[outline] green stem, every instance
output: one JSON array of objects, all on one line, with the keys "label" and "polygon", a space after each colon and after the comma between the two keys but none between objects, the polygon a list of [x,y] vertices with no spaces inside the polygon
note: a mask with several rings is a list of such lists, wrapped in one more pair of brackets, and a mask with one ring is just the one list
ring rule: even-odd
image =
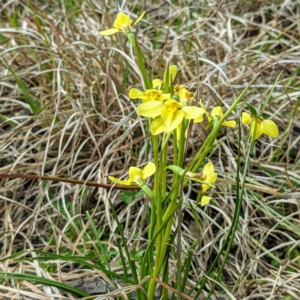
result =
[{"label": "green stem", "polygon": [[[155,172],[154,179],[154,193],[156,201],[156,211],[157,215],[156,222],[155,230],[161,226],[162,222],[162,201],[160,189],[160,169],[159,160],[158,141],[158,137],[156,136],[152,136],[152,140],[154,156],[155,165],[159,172]],[[162,237],[162,234],[159,234],[156,239],[157,250],[158,249],[160,249]]]},{"label": "green stem", "polygon": [[[182,206],[181,204],[178,210],[178,222],[177,226],[178,230],[177,239],[177,300],[181,300],[181,290],[182,286],[181,281],[181,234],[182,212]],[[189,120],[184,120],[182,124],[178,146],[179,147],[178,162],[179,167],[183,167],[184,156],[185,150],[186,141],[185,136],[186,130],[189,124]],[[185,180],[181,180],[181,182],[179,192],[179,197],[182,198],[182,194],[183,182]]]},{"label": "green stem", "polygon": [[140,69],[146,89],[150,89],[152,88],[152,84],[150,80],[147,75],[145,67],[145,61],[141,50],[137,42],[136,37],[133,33],[129,33],[127,36],[135,51],[137,55],[139,69]]},{"label": "green stem", "polygon": [[[160,191],[161,167],[159,163],[158,140],[157,136],[152,135],[152,141],[154,157],[154,162],[156,166],[157,170],[154,175],[154,193],[156,201],[156,218],[151,218],[151,222],[156,222],[155,225],[150,223],[150,228],[155,228],[155,233],[161,227],[162,223],[162,206],[161,195]],[[156,237],[156,259],[154,269],[152,274],[156,277],[157,269],[158,268],[157,263],[158,258],[160,255],[162,239],[162,231]],[[150,282],[148,289],[148,299],[153,299],[155,292],[156,283],[151,277]],[[150,241],[154,237],[152,232]]]},{"label": "green stem", "polygon": [[235,208],[234,214],[231,227],[230,229],[230,233],[226,239],[227,245],[225,253],[217,276],[216,281],[214,281],[212,288],[208,296],[207,297],[209,300],[215,288],[216,284],[216,282],[220,282],[220,278],[221,276],[231,249],[232,244],[234,239],[235,233],[237,229],[240,212],[242,204],[243,194],[246,180],[245,180],[247,173],[248,166],[250,154],[250,148],[247,153],[245,165],[243,175],[243,179],[241,189],[238,188],[240,179],[239,175],[240,169],[240,162],[241,148],[240,144],[241,130],[241,126],[239,126],[239,135],[238,160],[236,174],[237,174],[236,179],[237,188],[237,192],[236,196],[237,202]]},{"label": "green stem", "polygon": [[[237,188],[237,193],[236,197],[237,201],[231,227],[230,228],[227,237],[220,250],[203,279],[197,294],[196,293],[195,298],[199,296],[207,281],[211,273],[215,270],[215,266],[217,263],[224,249],[226,248],[225,254],[222,260],[221,266],[215,281],[220,282],[219,280],[227,259],[234,239],[235,233],[237,229],[238,223],[242,202],[243,195],[245,186],[245,181],[247,170],[250,155],[250,151],[248,151],[246,158],[245,168],[244,169],[242,185],[240,190]],[[237,178],[236,176],[237,187],[239,186],[239,168],[240,164],[238,162],[237,167]],[[209,294],[206,299],[209,299],[214,290],[215,282]],[[238,149],[238,161],[240,161],[240,146]]]},{"label": "green stem", "polygon": [[[169,206],[164,214],[163,220],[169,217],[170,212],[172,212],[172,216],[167,223],[164,233],[163,232],[163,238],[160,245],[157,244],[157,249],[155,265],[153,273],[153,276],[158,278],[160,273],[161,267],[163,264],[166,254],[168,248],[168,244],[170,237],[173,221],[173,217],[175,213],[174,209],[178,203],[177,202],[180,192],[181,188],[179,184],[178,185],[178,180],[181,180],[181,177],[174,172],[173,175],[173,180],[172,189],[174,189]],[[174,130],[173,135],[174,142],[173,163],[175,165],[182,167],[184,155],[185,141],[185,130],[188,123],[183,123],[180,135],[180,139],[177,143],[177,130]],[[153,299],[157,283],[151,279],[150,284],[148,291],[148,299],[151,300]],[[161,227],[161,223],[157,228],[159,229]],[[163,151],[164,155],[168,153]],[[162,236],[162,234],[158,235]]]},{"label": "green stem", "polygon": [[[237,106],[255,79],[241,92],[241,93],[233,103],[224,114],[222,118],[220,119],[218,123],[216,123],[214,129],[212,130],[207,138],[200,148],[195,156],[189,166],[189,170],[190,168],[192,172],[197,172],[197,171],[202,164],[204,160],[207,156],[202,153],[206,153],[212,146],[217,137],[217,135],[221,127],[221,125],[231,113]],[[184,182],[187,183],[187,181]]]},{"label": "green stem", "polygon": [[[164,197],[166,196],[167,178],[167,168],[166,170],[167,164],[167,160],[168,146],[167,141],[166,143],[162,143],[163,147],[162,151],[161,166],[162,164],[161,171],[161,181],[160,179],[161,185],[161,193],[162,197]],[[166,138],[168,137],[164,135],[164,138]]]}]

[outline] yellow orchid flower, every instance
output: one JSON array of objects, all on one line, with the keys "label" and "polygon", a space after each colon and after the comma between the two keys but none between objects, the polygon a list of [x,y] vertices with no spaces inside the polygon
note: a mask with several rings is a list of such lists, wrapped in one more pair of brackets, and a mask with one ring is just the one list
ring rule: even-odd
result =
[{"label": "yellow orchid flower", "polygon": [[194,118],[194,123],[198,123],[203,122],[203,115],[205,114],[208,120],[209,123],[212,119],[209,114],[202,102],[200,99],[200,104],[202,111],[202,112],[195,120]]},{"label": "yellow orchid flower", "polygon": [[277,126],[275,122],[271,120],[263,120],[256,116],[256,117],[252,116],[249,114],[243,111],[242,116],[242,123],[245,124],[250,124],[250,129],[252,134],[252,138],[255,140],[259,138],[262,134],[265,134],[271,137],[276,138],[278,137],[279,133],[278,127]]},{"label": "yellow orchid flower", "polygon": [[152,88],[160,90],[162,86],[163,83],[162,80],[158,79],[153,79],[152,82]]},{"label": "yellow orchid flower", "polygon": [[127,185],[125,186],[135,185],[139,185],[143,184],[146,179],[154,174],[156,170],[156,165],[152,162],[150,162],[142,169],[135,167],[130,167],[129,170],[129,179],[125,180],[121,180],[116,178],[112,176],[108,176],[108,177],[111,181],[121,185]]},{"label": "yellow orchid flower", "polygon": [[205,178],[203,181],[211,185],[203,184],[202,185],[202,192],[205,193],[216,180],[217,179],[217,175],[214,171],[214,167],[212,163],[210,162],[209,162],[204,166],[203,173],[203,177]]},{"label": "yellow orchid flower", "polygon": [[117,17],[114,22],[114,28],[108,29],[109,30],[100,31],[100,34],[103,35],[111,35],[118,32],[122,32],[126,34],[128,34],[132,32],[132,27],[136,25],[143,17],[145,13],[144,11],[139,18],[134,22],[129,16],[124,13],[118,13]]},{"label": "yellow orchid flower", "polygon": [[178,88],[178,92],[176,94],[178,95],[180,102],[181,102],[186,105],[191,102],[191,98],[193,97],[194,93],[191,92],[186,89],[185,88],[183,85],[180,85]]},{"label": "yellow orchid flower", "polygon": [[[132,99],[140,99],[144,101],[150,101],[154,100],[159,101],[163,101],[171,98],[170,93],[163,93],[162,89],[163,85],[163,84],[166,79],[167,70],[164,73],[164,81],[160,80],[161,79],[153,79],[152,82],[152,89],[148,89],[144,92],[139,90],[135,88],[130,89],[129,92],[129,98]],[[175,65],[171,65],[170,67],[169,65],[169,84],[172,78],[172,82],[173,81],[175,77],[177,72],[177,68]]]},{"label": "yellow orchid flower", "polygon": [[[156,78],[152,80],[152,88],[155,89],[161,90],[166,81],[167,69],[164,73],[163,80],[158,79]],[[169,71],[169,84],[174,81],[175,78],[177,73],[177,69],[176,65],[172,65],[168,67]]]},{"label": "yellow orchid flower", "polygon": [[[223,116],[223,112],[221,107],[219,106],[215,107],[211,112],[211,116],[215,119],[216,118],[221,119]],[[220,125],[230,127],[232,128],[236,126],[236,121],[232,120],[230,121],[225,121]]]},{"label": "yellow orchid flower", "polygon": [[[204,166],[203,173],[203,177],[205,177],[204,182],[207,182],[208,184],[203,183],[202,186],[202,193],[204,194],[211,186],[216,180],[217,179],[217,175],[214,171],[214,167],[212,163],[210,162],[209,162]],[[212,198],[205,195],[202,195],[201,202],[201,206],[208,204],[211,199]],[[208,185],[209,184],[211,185]]]},{"label": "yellow orchid flower", "polygon": [[135,88],[131,88],[129,92],[129,98],[132,99],[140,99],[144,101],[152,101],[154,100],[162,102],[163,101],[170,98],[170,94],[164,94],[161,90],[153,89],[148,89],[144,92],[141,91]]},{"label": "yellow orchid flower", "polygon": [[214,171],[214,167],[212,163],[208,162],[204,167],[203,169],[203,173],[197,173],[187,172],[186,174],[187,178],[191,179],[192,180],[199,180],[203,182],[202,185],[202,191],[201,206],[203,206],[209,203],[211,199],[211,197],[205,195],[206,191],[210,188],[211,188],[213,184],[216,180],[217,179],[217,175]]},{"label": "yellow orchid flower", "polygon": [[211,197],[204,195],[202,195],[201,201],[200,205],[201,203],[201,206],[205,206],[205,205],[209,204],[209,203],[211,199]]},{"label": "yellow orchid flower", "polygon": [[160,117],[156,119],[151,123],[150,127],[152,135],[157,135],[163,132],[170,133],[180,125],[184,118],[189,120],[197,118],[202,112],[201,108],[193,106],[183,106],[183,103],[178,102],[174,99],[170,99],[162,103],[158,101],[151,101],[145,102],[141,104],[137,107],[137,111],[139,115],[146,117],[153,118]]}]

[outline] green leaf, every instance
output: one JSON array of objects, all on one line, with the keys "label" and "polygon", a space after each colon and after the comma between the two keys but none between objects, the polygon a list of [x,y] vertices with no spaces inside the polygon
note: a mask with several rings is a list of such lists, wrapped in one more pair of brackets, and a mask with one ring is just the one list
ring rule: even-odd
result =
[{"label": "green leaf", "polygon": [[175,165],[174,165],[167,166],[167,169],[169,169],[175,173],[176,174],[180,176],[184,173],[184,169],[183,169],[180,167]]},{"label": "green leaf", "polygon": [[33,275],[27,273],[5,272],[0,271],[0,279],[2,280],[6,280],[10,279],[15,280],[24,280],[32,282],[36,282],[42,284],[44,284],[48,286],[52,286],[82,297],[90,297],[90,295],[80,290],[63,283],[48,279],[39,276]]},{"label": "green leaf", "polygon": [[139,197],[144,194],[144,191],[143,190],[137,191],[129,191],[131,190],[125,191],[126,190],[122,191],[121,198],[122,201],[128,204],[132,203],[135,198]]},{"label": "green leaf", "polygon": [[30,107],[33,113],[36,114],[41,110],[41,108],[37,102],[33,99],[35,97],[29,90],[25,83],[20,79],[18,77],[16,74],[7,62],[5,64],[1,63],[1,65],[5,67],[11,73],[15,79],[19,88],[22,90],[24,98],[27,103]]},{"label": "green leaf", "polygon": [[12,119],[8,116],[5,116],[0,114],[0,119],[1,119],[12,127],[14,128],[18,126],[18,124],[13,121],[9,120]]}]

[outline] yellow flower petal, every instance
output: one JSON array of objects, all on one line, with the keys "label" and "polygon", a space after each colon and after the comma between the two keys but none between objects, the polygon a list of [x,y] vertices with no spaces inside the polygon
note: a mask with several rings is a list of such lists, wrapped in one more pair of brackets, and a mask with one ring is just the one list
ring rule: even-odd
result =
[{"label": "yellow flower petal", "polygon": [[[173,65],[169,66],[169,84],[174,81],[175,78],[177,73],[177,69],[176,65]],[[163,81],[166,82],[167,70],[164,72]]]},{"label": "yellow flower petal", "polygon": [[199,123],[203,122],[203,116],[205,113],[205,112],[203,109],[202,111],[198,116],[198,117],[194,119],[194,123]]},{"label": "yellow flower petal", "polygon": [[134,23],[133,26],[134,26],[138,23],[139,23],[142,18],[143,18],[145,14],[145,10]]},{"label": "yellow flower petal", "polygon": [[160,89],[162,85],[162,80],[158,79],[153,79],[152,83],[152,87],[156,89]]},{"label": "yellow flower petal", "polygon": [[223,112],[221,107],[219,106],[215,107],[211,112],[211,115],[213,118],[217,118],[217,116],[220,120],[223,116]]},{"label": "yellow flower petal", "polygon": [[179,98],[182,103],[184,103],[188,104],[191,100],[192,96],[193,98],[193,93],[188,91],[188,90],[183,87],[179,89],[178,94]]},{"label": "yellow flower petal", "polygon": [[165,100],[170,98],[170,94],[162,94],[164,93],[160,90],[154,89],[148,89],[144,92],[141,91],[135,88],[131,88],[129,92],[129,97],[132,99],[141,99],[144,101],[153,101],[155,100],[161,102]]},{"label": "yellow flower petal", "polygon": [[154,163],[153,162],[149,162],[143,169],[143,178],[144,180],[149,177],[153,175],[155,173],[156,169],[156,167]]},{"label": "yellow flower petal", "polygon": [[245,112],[243,112],[242,115],[242,123],[245,124],[250,124],[252,121],[251,115]]},{"label": "yellow flower petal", "polygon": [[143,171],[139,168],[132,166],[129,169],[129,179],[127,180],[121,180],[116,178],[112,176],[108,176],[109,179],[113,182],[123,185],[139,185],[143,184],[143,180],[144,180],[155,173],[156,169],[154,162],[150,162],[144,167]]},{"label": "yellow flower petal", "polygon": [[176,129],[177,135],[177,141],[179,141],[180,140],[180,136],[182,124],[181,122],[177,127]]},{"label": "yellow flower petal", "polygon": [[112,28],[107,30],[101,31],[100,30],[100,34],[105,36],[106,35],[111,35],[115,33],[120,31],[121,30],[114,28]]},{"label": "yellow flower petal", "polygon": [[138,179],[143,179],[143,172],[140,168],[134,167],[133,166],[129,168],[129,181],[133,182],[137,182]]},{"label": "yellow flower petal", "polygon": [[[202,102],[202,100],[200,100],[200,105],[202,109],[203,109],[208,120],[209,123],[212,119],[212,118],[208,112],[207,111],[205,107]],[[198,122],[198,121],[199,120],[195,121]]]},{"label": "yellow flower petal", "polygon": [[162,101],[160,102],[167,100],[172,100],[170,98],[170,96],[171,98],[170,93],[163,93],[158,97],[157,101]]},{"label": "yellow flower petal", "polygon": [[205,177],[207,178],[203,181],[211,185],[209,185],[205,184],[202,184],[202,191],[205,192],[207,191],[216,180],[217,179],[217,175],[214,171],[214,167],[212,163],[210,162],[209,162],[204,166],[203,171],[203,175],[207,176]]},{"label": "yellow flower petal", "polygon": [[130,17],[124,13],[118,13],[117,17],[114,22],[114,27],[119,30],[124,31],[124,27],[129,26],[131,25],[132,21]]},{"label": "yellow flower petal", "polygon": [[171,132],[178,127],[181,123],[184,117],[184,113],[182,110],[178,110],[174,112],[166,108],[165,107],[162,111],[161,116],[164,122],[164,131],[167,133]]},{"label": "yellow flower petal", "polygon": [[174,99],[170,99],[166,101],[165,100],[164,106],[165,104],[165,107],[169,109],[169,110],[174,112],[177,111],[177,110],[182,108],[184,106],[179,102],[178,102]]},{"label": "yellow flower petal", "polygon": [[264,132],[262,130],[261,125],[261,121],[256,118],[255,120],[254,118],[251,124],[251,130],[252,136],[254,139],[255,140],[259,138]]},{"label": "yellow flower petal", "polygon": [[129,34],[131,31],[131,25],[133,26],[139,22],[143,17],[145,13],[144,11],[139,18],[133,23],[132,25],[133,21],[129,16],[124,13],[118,13],[117,17],[114,21],[114,28],[108,29],[109,30],[100,31],[100,34],[103,35],[109,35],[113,34],[117,32],[124,32],[125,34]]},{"label": "yellow flower petal", "polygon": [[134,184],[132,181],[128,180],[121,180],[116,178],[112,176],[108,176],[109,180],[110,180],[115,183],[122,185],[126,185],[126,186]]},{"label": "yellow flower petal", "polygon": [[202,109],[206,112],[208,111],[206,109],[202,102],[202,100],[200,100],[200,105]]},{"label": "yellow flower petal", "polygon": [[245,124],[251,124],[250,128],[252,136],[254,140],[258,139],[262,134],[265,134],[271,137],[276,138],[278,137],[279,133],[278,127],[277,126],[275,122],[271,120],[262,120],[260,117],[256,116],[252,116],[244,112],[243,111],[242,118],[242,123]]},{"label": "yellow flower petal", "polygon": [[[201,122],[203,119],[203,114],[205,113],[202,108],[201,108],[194,106],[186,106],[182,108],[182,109],[184,113],[184,117],[187,119],[196,119],[200,117]],[[202,120],[201,119],[202,117]]]},{"label": "yellow flower petal", "polygon": [[210,162],[209,162],[204,166],[203,170],[203,174],[205,175],[209,175],[214,173],[214,167],[212,163]]},{"label": "yellow flower petal", "polygon": [[218,174],[214,173],[210,175],[209,175],[206,180],[209,184],[213,184],[217,179],[217,175]]},{"label": "yellow flower petal", "polygon": [[[218,118],[216,119],[221,119],[223,116],[223,112],[221,107],[219,106],[215,107],[211,112],[211,116],[215,119]],[[232,128],[236,126],[236,121],[232,120],[233,121],[225,121],[220,125],[230,127]]]},{"label": "yellow flower petal", "polygon": [[153,89],[149,89],[145,91],[146,98],[142,99],[145,101],[151,101],[155,100],[158,101],[162,101],[163,98],[161,98],[162,94],[162,91],[161,90]]},{"label": "yellow flower petal", "polygon": [[145,117],[154,118],[160,115],[162,110],[164,107],[164,106],[161,102],[155,101],[147,101],[149,102],[144,102],[137,107],[137,110],[138,114]]},{"label": "yellow flower petal", "polygon": [[[209,189],[212,187],[208,184],[213,184],[211,183],[210,183],[206,180],[204,181],[208,183],[206,184],[202,184],[202,192],[204,192],[204,193]],[[217,179],[217,176],[213,176],[216,177]]]},{"label": "yellow flower petal", "polygon": [[211,199],[212,198],[205,195],[203,195],[201,199],[201,206],[205,206],[206,205],[210,202]]},{"label": "yellow flower petal", "polygon": [[164,132],[164,122],[162,118],[155,118],[157,119],[153,120],[150,126],[151,134],[153,135],[157,135],[163,132]]},{"label": "yellow flower petal", "polygon": [[236,126],[236,121],[232,120],[230,121],[224,121],[222,124],[222,126],[225,126],[233,128]]},{"label": "yellow flower petal", "polygon": [[266,134],[271,137],[276,138],[278,137],[279,133],[278,128],[275,122],[271,120],[263,120],[261,124],[261,129],[264,134]]},{"label": "yellow flower petal", "polygon": [[131,88],[129,91],[129,98],[132,99],[142,99],[142,98],[145,94],[145,93],[135,88]]}]

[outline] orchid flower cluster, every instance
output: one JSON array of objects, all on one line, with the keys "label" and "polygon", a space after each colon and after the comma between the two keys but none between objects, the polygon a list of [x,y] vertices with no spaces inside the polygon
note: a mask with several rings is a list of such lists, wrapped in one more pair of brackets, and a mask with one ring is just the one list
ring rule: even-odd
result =
[{"label": "orchid flower cluster", "polygon": [[[209,113],[200,100],[200,107],[191,105],[194,98],[193,93],[189,91],[183,85],[175,84],[173,93],[168,93],[163,90],[167,82],[166,78],[169,73],[169,81],[172,85],[174,81],[177,73],[177,67],[173,64],[164,72],[163,80],[157,79],[153,79],[152,84],[152,88],[141,91],[135,88],[131,88],[129,92],[129,98],[142,100],[141,104],[137,106],[137,113],[141,116],[151,119],[150,130],[152,135],[158,135],[162,133],[172,133],[175,129],[179,140],[181,127],[183,122],[193,120],[194,123],[199,123],[203,121],[203,115],[207,117],[208,123],[215,119],[223,117],[222,107],[218,106]],[[143,170],[135,167],[129,167],[129,180],[120,180],[112,176],[108,176],[110,180],[118,184],[129,185],[142,185],[144,179],[154,174],[157,167],[150,161]],[[209,203],[211,198],[205,195],[206,192],[217,179],[217,175],[214,171],[213,163],[209,162],[204,166],[203,175],[199,175],[202,179],[202,194],[201,205],[203,206]],[[222,126],[235,127],[237,121],[223,121]],[[189,172],[186,177],[192,180],[199,178],[197,174]],[[176,169],[177,173],[182,173],[183,170]]]},{"label": "orchid flower cluster", "polygon": [[[133,27],[143,19],[144,13],[134,21],[127,15],[120,12],[114,22],[114,27],[99,33],[105,36],[121,32],[127,36],[136,53],[138,65],[143,78],[142,86],[146,86],[144,90],[132,87],[129,91],[129,99],[142,101],[136,107],[138,115],[149,119],[153,150],[154,162],[148,162],[143,169],[133,166],[129,168],[129,179],[122,180],[109,175],[110,180],[116,184],[136,186],[142,188],[152,202],[152,207],[150,220],[149,239],[156,239],[156,260],[154,266],[148,266],[147,272],[141,267],[141,277],[148,275],[159,277],[166,254],[173,221],[173,216],[182,203],[181,189],[190,181],[197,184],[201,184],[197,202],[202,206],[209,204],[212,198],[207,195],[209,189],[213,188],[218,176],[215,172],[212,162],[206,160],[206,156],[214,146],[221,126],[232,128],[236,127],[236,121],[226,119],[235,108],[244,104],[250,110],[250,114],[246,112],[242,112],[242,123],[250,126],[249,137],[252,144],[264,134],[274,138],[278,137],[278,126],[271,120],[264,120],[250,104],[240,102],[241,98],[236,99],[232,105],[224,112],[221,106],[216,106],[210,111],[206,109],[201,100],[195,99],[194,94],[183,85],[176,82],[177,69],[175,65],[168,66],[161,78],[152,79],[150,75],[155,72],[147,72],[144,61],[143,54],[137,42]],[[202,122],[206,119],[208,123],[207,128],[212,128],[207,138],[189,165],[185,165],[184,156],[187,143],[189,126]],[[167,157],[167,148],[169,139],[172,139],[173,147],[173,164],[168,166]],[[148,288],[148,299],[153,299],[156,285],[155,281],[151,279]],[[167,183],[167,170],[173,171],[172,190],[168,192]],[[153,188],[146,186],[146,179],[154,174]],[[161,143],[159,143],[158,135],[162,135]]]}]

